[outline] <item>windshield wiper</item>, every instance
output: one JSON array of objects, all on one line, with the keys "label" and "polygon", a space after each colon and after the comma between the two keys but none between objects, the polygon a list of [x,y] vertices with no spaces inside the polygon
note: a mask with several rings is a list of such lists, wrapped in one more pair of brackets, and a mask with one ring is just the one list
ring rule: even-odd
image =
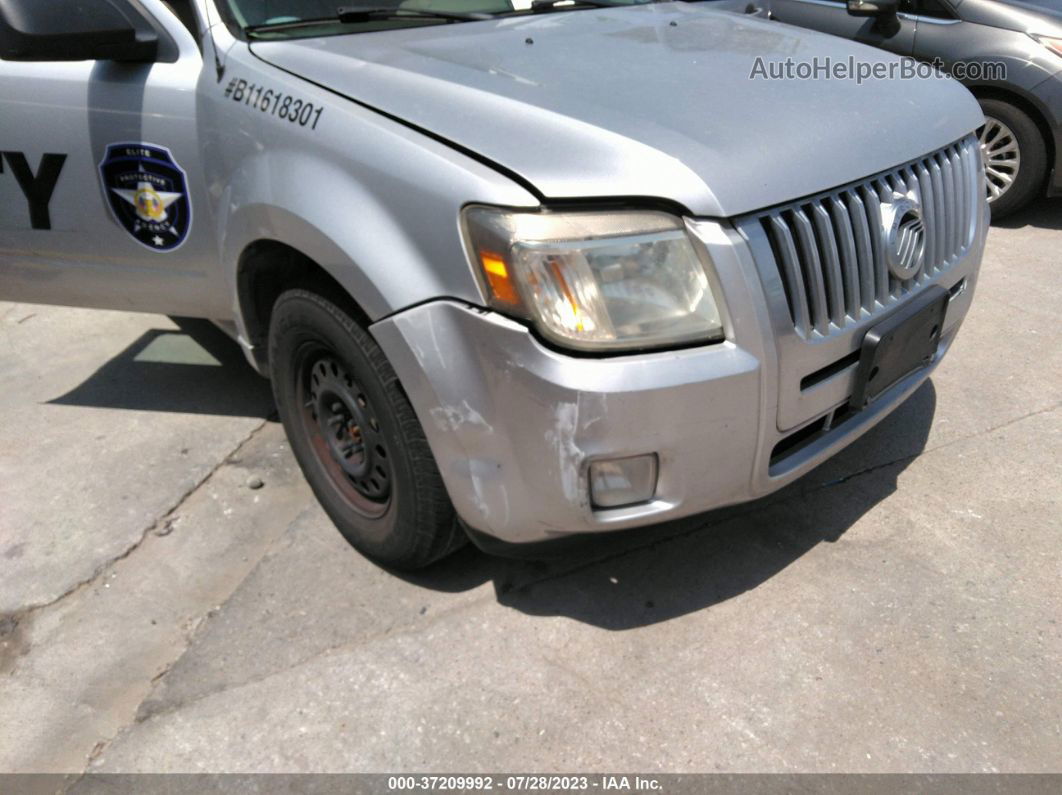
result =
[{"label": "windshield wiper", "polygon": [[550,10],[562,3],[572,3],[574,7],[583,6],[587,6],[601,8],[607,8],[632,5],[627,2],[616,2],[612,0],[533,0],[530,7],[533,12]]},{"label": "windshield wiper", "polygon": [[413,17],[441,19],[449,21],[470,21],[491,19],[492,15],[485,13],[470,13],[438,11],[426,9],[388,7],[371,7],[354,6],[337,8],[336,15],[328,17],[320,17],[248,26],[244,31],[250,34],[273,32],[338,22],[342,24]]},{"label": "windshield wiper", "polygon": [[454,12],[429,9],[348,6],[339,8],[336,13],[341,22],[357,22],[375,19],[387,19],[409,15],[462,21],[491,19],[492,15],[488,13],[476,12]]}]

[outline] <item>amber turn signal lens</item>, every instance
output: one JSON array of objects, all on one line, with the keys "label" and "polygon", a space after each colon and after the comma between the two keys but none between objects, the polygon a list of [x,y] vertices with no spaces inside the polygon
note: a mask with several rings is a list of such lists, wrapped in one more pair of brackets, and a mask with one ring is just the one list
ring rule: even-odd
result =
[{"label": "amber turn signal lens", "polygon": [[482,266],[494,299],[500,302],[514,307],[519,306],[521,302],[514,283],[510,275],[504,259],[496,253],[483,251],[480,255]]}]

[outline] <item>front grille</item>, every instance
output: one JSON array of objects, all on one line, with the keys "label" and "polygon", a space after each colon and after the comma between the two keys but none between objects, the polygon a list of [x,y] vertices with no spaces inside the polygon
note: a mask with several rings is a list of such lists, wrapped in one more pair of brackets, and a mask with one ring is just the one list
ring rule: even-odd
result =
[{"label": "front grille", "polygon": [[[971,136],[937,152],[868,180],[750,216],[761,225],[770,243],[783,285],[792,321],[798,333],[807,338],[826,336],[885,310],[963,257],[973,242],[979,206],[981,160],[976,138]],[[900,280],[891,275],[885,256],[880,202],[896,192],[906,194],[913,191],[921,203],[925,232],[924,266],[912,279]]]}]

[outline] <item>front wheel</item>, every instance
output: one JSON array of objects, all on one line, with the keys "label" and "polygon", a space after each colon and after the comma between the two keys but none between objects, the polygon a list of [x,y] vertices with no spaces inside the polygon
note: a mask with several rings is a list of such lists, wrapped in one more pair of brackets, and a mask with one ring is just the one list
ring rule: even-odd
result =
[{"label": "front wheel", "polygon": [[293,452],[319,502],[345,538],[364,554],[385,564],[408,570],[423,567],[456,549],[465,539],[419,422],[382,350],[349,312],[313,291],[294,289],[283,293],[276,301],[270,323],[269,350],[274,396]]},{"label": "front wheel", "polygon": [[986,98],[980,101],[986,124],[978,130],[978,134],[985,171],[988,199],[993,219],[999,219],[1024,207],[1041,190],[1047,171],[1047,154],[1043,138],[1035,122],[1022,110],[1004,101]]}]

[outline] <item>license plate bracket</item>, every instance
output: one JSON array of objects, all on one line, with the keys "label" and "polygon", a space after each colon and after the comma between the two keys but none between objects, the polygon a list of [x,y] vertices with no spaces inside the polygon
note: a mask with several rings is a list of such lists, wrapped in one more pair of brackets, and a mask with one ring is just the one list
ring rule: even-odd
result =
[{"label": "license plate bracket", "polygon": [[923,291],[908,304],[868,330],[862,343],[853,392],[850,404],[854,409],[860,409],[871,403],[902,378],[931,363],[938,347],[949,300],[948,291],[935,284]]}]

